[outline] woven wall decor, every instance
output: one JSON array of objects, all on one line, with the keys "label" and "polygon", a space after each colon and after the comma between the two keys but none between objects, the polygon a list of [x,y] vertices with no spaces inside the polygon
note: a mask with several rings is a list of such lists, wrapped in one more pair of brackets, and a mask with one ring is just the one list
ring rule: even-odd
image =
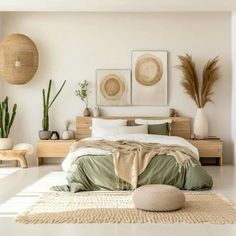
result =
[{"label": "woven wall decor", "polygon": [[132,52],[132,72],[133,70],[132,77],[132,105],[149,106],[167,106],[167,71],[168,73],[167,66],[167,51],[150,50],[144,51],[140,50],[136,50]]},{"label": "woven wall decor", "polygon": [[13,34],[6,37],[0,44],[0,73],[2,77],[10,84],[24,84],[28,82],[32,79],[36,72],[38,68],[38,51],[34,43],[30,38],[25,35],[21,34]]}]

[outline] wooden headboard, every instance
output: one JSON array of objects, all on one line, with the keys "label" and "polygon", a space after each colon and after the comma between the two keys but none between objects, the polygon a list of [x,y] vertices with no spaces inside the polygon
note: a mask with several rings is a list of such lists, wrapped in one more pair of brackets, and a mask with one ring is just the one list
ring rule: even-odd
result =
[{"label": "wooden headboard", "polygon": [[[190,139],[191,135],[191,118],[187,117],[136,117],[126,117],[111,116],[107,117],[101,117],[99,118],[108,119],[125,119],[129,122],[127,122],[128,125],[132,125],[135,119],[139,118],[144,119],[156,119],[154,120],[161,119],[172,119],[172,121],[171,132],[173,136],[177,136],[182,137],[186,139]],[[76,139],[80,139],[90,137],[91,135],[91,130],[90,128],[92,124],[92,117],[82,117],[78,116],[76,119]]]}]

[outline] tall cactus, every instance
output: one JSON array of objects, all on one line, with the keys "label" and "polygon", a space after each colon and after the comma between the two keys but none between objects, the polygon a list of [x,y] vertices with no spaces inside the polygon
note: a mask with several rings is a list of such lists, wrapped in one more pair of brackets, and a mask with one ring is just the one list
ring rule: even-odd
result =
[{"label": "tall cactus", "polygon": [[0,104],[0,138],[8,138],[9,134],[15,118],[16,114],[17,105],[15,103],[12,110],[12,114],[9,113],[9,109],[8,102],[9,100],[7,96],[2,103],[1,101]]},{"label": "tall cactus", "polygon": [[43,114],[42,127],[44,131],[48,131],[49,129],[49,109],[56,99],[62,90],[66,82],[66,80],[65,80],[55,96],[54,97],[50,103],[51,88],[52,84],[52,80],[50,80],[49,83],[47,93],[46,95],[45,89],[42,90],[43,98]]}]

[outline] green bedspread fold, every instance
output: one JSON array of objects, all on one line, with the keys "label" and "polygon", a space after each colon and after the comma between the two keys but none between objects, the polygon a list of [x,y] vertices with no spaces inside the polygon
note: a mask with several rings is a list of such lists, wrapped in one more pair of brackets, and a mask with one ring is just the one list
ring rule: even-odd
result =
[{"label": "green bedspread fold", "polygon": [[191,158],[197,158],[195,154],[188,148],[183,146],[175,145],[167,145],[155,143],[145,143],[133,141],[119,140],[121,141],[96,140],[84,140],[76,142],[72,145],[71,150],[73,151],[79,148],[96,148],[108,151],[112,154],[114,164],[115,174],[121,179],[127,182],[133,186],[133,189],[137,187],[138,180],[138,176],[145,170],[149,163],[155,155],[170,155],[174,157],[176,162],[179,167],[179,171],[182,167],[184,168],[188,165],[193,165]]},{"label": "green bedspread fold", "polygon": [[[133,141],[132,144],[129,148],[129,152],[144,152],[149,157],[148,161],[145,161],[145,167],[141,171],[137,170],[137,180],[135,188],[147,184],[166,184],[175,186],[180,189],[191,190],[203,190],[210,189],[213,184],[211,176],[202,168],[200,163],[193,156],[189,149],[178,146],[169,146],[160,150],[170,150],[163,153],[159,151],[150,155],[149,154],[147,146],[142,144],[138,146],[138,149],[144,147],[144,151],[136,150],[130,149],[134,143]],[[69,191],[73,192],[84,191],[111,190],[131,190],[134,186],[132,181],[127,181],[127,179],[122,178],[117,173],[117,166],[122,169],[121,173],[132,172],[134,163],[133,157],[137,159],[137,155],[131,155],[131,161],[125,162],[121,165],[117,165],[115,157],[119,153],[118,157],[120,157],[121,151],[117,152],[117,148],[112,151],[110,155],[88,155],[76,158],[73,162],[67,174],[68,185],[52,187],[52,190],[61,191]],[[178,156],[173,155],[177,152],[180,152],[182,149],[185,156],[184,162],[189,163],[180,168]],[[79,147],[99,147],[94,144],[87,142],[86,143],[80,142]],[[140,158],[146,158],[143,154],[138,159],[138,168],[140,165]],[[125,141],[118,141],[123,145],[122,149],[127,142]],[[121,159],[124,159],[130,156],[124,155]],[[155,143],[156,149],[161,147]],[[104,147],[104,150],[110,150]],[[128,150],[125,147],[125,152]]]}]

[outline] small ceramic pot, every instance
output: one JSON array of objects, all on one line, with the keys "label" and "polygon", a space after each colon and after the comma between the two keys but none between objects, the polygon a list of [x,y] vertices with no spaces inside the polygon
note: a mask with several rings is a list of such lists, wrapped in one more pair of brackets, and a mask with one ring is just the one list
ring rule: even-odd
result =
[{"label": "small ceramic pot", "polygon": [[94,112],[94,117],[100,117],[100,111],[99,107],[95,107]]},{"label": "small ceramic pot", "polygon": [[59,135],[57,131],[52,131],[50,139],[53,140],[58,140],[59,139]]},{"label": "small ceramic pot", "polygon": [[13,147],[13,139],[11,138],[0,138],[0,150],[11,150]]},{"label": "small ceramic pot", "polygon": [[70,140],[75,139],[75,131],[73,130],[68,130],[68,131],[70,135],[70,139],[72,139]]},{"label": "small ceramic pot", "polygon": [[65,130],[62,135],[62,139],[65,140],[69,140],[70,138],[70,132],[67,130]]},{"label": "small ceramic pot", "polygon": [[89,117],[91,114],[91,113],[88,107],[86,107],[83,114],[84,114],[85,117]]},{"label": "small ceramic pot", "polygon": [[46,140],[50,139],[51,135],[51,131],[47,131],[41,130],[39,132],[39,138],[42,140]]}]

